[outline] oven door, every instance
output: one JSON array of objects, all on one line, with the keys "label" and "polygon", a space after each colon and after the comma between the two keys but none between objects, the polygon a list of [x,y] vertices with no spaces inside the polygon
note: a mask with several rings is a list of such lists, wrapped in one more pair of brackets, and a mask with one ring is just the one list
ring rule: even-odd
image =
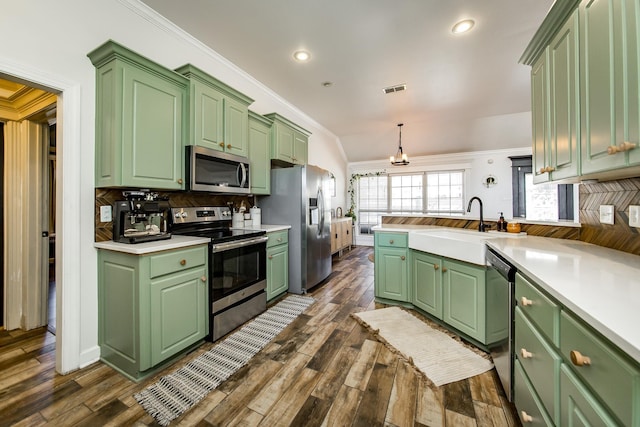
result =
[{"label": "oven door", "polygon": [[212,304],[212,312],[216,313],[256,293],[266,289],[266,247],[267,235],[254,238],[234,241],[211,245],[210,274],[210,296]]}]

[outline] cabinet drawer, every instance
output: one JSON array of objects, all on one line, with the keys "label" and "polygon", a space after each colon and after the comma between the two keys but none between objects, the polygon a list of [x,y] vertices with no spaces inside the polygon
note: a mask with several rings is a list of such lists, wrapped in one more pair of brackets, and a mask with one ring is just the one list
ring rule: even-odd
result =
[{"label": "cabinet drawer", "polygon": [[536,326],[555,346],[559,346],[559,327],[560,307],[547,297],[522,276],[517,273],[516,280],[515,296],[517,304],[520,308]]},{"label": "cabinet drawer", "polygon": [[283,230],[281,231],[271,232],[267,234],[268,238],[267,244],[267,248],[279,245],[288,243],[288,230]]},{"label": "cabinet drawer", "polygon": [[514,351],[523,368],[548,412],[553,418],[557,420],[557,409],[556,400],[558,395],[559,381],[559,371],[561,363],[561,358],[545,340],[541,334],[537,332],[534,325],[523,314],[519,306],[515,309],[515,346]]},{"label": "cabinet drawer", "polygon": [[167,274],[184,270],[198,266],[204,265],[206,261],[207,251],[207,246],[200,246],[192,248],[165,252],[150,256],[150,278],[161,276]]},{"label": "cabinet drawer", "polygon": [[518,411],[518,415],[523,425],[530,426],[554,426],[553,422],[547,413],[539,399],[533,387],[529,381],[519,361],[516,360],[514,366],[514,403]]},{"label": "cabinet drawer", "polygon": [[[598,396],[621,421],[625,425],[640,425],[640,405],[636,402],[640,401],[640,369],[624,358],[608,343],[603,340],[595,333],[573,318],[570,314],[563,311],[561,317],[561,343],[560,347],[562,355],[575,373],[580,377],[589,388],[595,392]],[[576,351],[589,359],[588,363],[578,367],[572,360],[571,352]]]},{"label": "cabinet drawer", "polygon": [[397,247],[406,248],[408,245],[408,237],[406,233],[384,233],[376,232],[377,241],[377,245],[387,247]]}]

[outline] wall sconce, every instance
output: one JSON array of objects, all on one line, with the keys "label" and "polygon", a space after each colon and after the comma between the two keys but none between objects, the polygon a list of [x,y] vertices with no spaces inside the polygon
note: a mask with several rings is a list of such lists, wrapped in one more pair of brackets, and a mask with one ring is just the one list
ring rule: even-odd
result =
[{"label": "wall sconce", "polygon": [[488,188],[489,188],[497,184],[497,179],[496,177],[492,175],[489,175],[485,177],[483,181],[483,185]]}]

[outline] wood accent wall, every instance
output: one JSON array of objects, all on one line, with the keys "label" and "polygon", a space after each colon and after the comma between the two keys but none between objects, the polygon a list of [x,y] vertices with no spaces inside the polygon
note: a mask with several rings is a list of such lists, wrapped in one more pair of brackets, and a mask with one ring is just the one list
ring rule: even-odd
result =
[{"label": "wood accent wall", "polygon": [[[581,184],[579,190],[579,198],[580,220],[582,227],[580,240],[591,243],[635,254],[640,256],[640,236],[639,229],[628,225],[629,205],[640,205],[640,177],[621,180]],[[601,224],[599,220],[599,205],[614,205],[614,225]]]},{"label": "wood accent wall", "polygon": [[[228,202],[233,202],[235,207],[239,207],[244,200],[247,210],[253,205],[252,198],[245,196],[215,195],[214,194],[194,192],[166,192],[158,191],[159,196],[169,198],[169,202],[172,207],[214,206],[226,206]],[[109,205],[114,206],[115,202],[121,200],[127,200],[122,194],[123,188],[113,189],[95,188],[95,242],[106,241],[113,239],[113,231],[112,233],[113,222],[100,222],[100,206]]]},{"label": "wood accent wall", "polygon": [[[382,216],[382,224],[420,225],[431,225],[447,227],[453,227],[477,230],[479,225],[479,221],[461,218],[444,218],[422,217],[394,217]],[[568,227],[564,226],[528,224],[521,224],[521,231],[527,232],[528,235],[576,240],[580,240],[580,227]],[[493,230],[497,230],[497,223],[494,221],[485,221],[485,224],[489,224]]]},{"label": "wood accent wall", "polygon": [[[565,227],[561,225],[547,225],[521,224],[522,230],[530,235],[548,237],[578,240],[629,253],[640,255],[640,229],[628,226],[629,205],[640,205],[640,177],[619,180],[580,184],[579,191],[579,219],[582,227]],[[461,218],[405,217],[395,217],[383,216],[382,224],[425,225],[432,225],[473,229],[478,229],[478,221]],[[614,205],[614,225],[601,224],[599,220],[599,205]],[[496,230],[496,222],[492,221],[486,221],[492,228]]]}]

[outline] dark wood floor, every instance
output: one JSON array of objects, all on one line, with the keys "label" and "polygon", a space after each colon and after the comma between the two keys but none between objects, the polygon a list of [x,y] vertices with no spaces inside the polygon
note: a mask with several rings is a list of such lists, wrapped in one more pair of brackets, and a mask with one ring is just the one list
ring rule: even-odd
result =
[{"label": "dark wood floor", "polygon": [[[376,308],[373,299],[373,265],[367,258],[373,249],[359,246],[334,262],[334,271],[327,282],[310,293],[318,301],[287,328],[245,366],[193,408],[175,421],[171,425],[240,426],[514,426],[519,425],[493,371],[438,388],[431,385],[351,318],[350,313]],[[43,328],[31,331],[0,331],[0,425],[35,426],[48,425],[55,426],[158,425],[133,399],[133,394],[153,382],[153,378],[139,384],[133,383],[100,362],[62,377],[55,373],[55,337]],[[158,376],[172,371],[212,347],[207,343]]]}]

